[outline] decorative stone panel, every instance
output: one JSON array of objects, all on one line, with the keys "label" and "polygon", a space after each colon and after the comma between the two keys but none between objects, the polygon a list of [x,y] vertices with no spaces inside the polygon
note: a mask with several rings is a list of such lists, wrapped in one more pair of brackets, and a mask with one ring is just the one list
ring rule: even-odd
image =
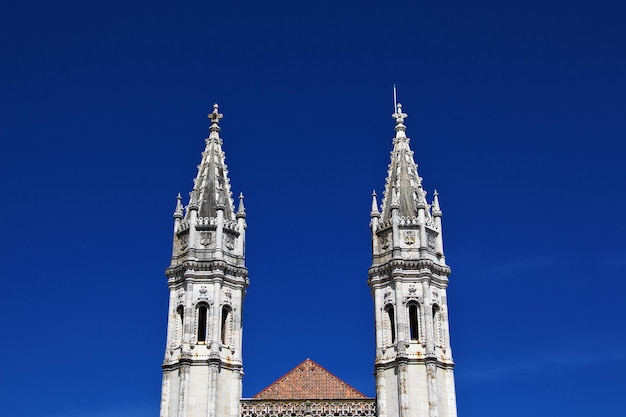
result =
[{"label": "decorative stone panel", "polygon": [[376,413],[375,399],[370,398],[358,400],[268,400],[241,399],[241,417],[286,417],[309,416],[313,417],[347,416],[352,416],[375,417]]}]

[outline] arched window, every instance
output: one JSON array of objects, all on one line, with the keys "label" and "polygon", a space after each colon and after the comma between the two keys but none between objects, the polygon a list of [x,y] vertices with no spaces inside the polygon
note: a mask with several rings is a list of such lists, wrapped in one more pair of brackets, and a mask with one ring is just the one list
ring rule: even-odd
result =
[{"label": "arched window", "polygon": [[232,309],[228,306],[224,306],[222,309],[222,317],[221,334],[221,338],[222,344],[227,346],[231,344],[232,326]]},{"label": "arched window", "polygon": [[184,306],[180,305],[176,308],[175,321],[174,345],[177,346],[181,344],[183,336],[184,311]]},{"label": "arched window", "polygon": [[441,312],[439,306],[436,304],[434,304],[432,309],[433,331],[434,344],[438,346],[442,345],[442,333]]},{"label": "arched window", "polygon": [[415,340],[415,341],[419,340],[419,332],[418,307],[416,303],[411,303],[408,308],[409,318],[409,326],[410,340]]},{"label": "arched window", "polygon": [[197,340],[200,344],[206,342],[207,338],[207,325],[208,307],[206,304],[202,304],[198,307],[197,336]]},{"label": "arched window", "polygon": [[395,319],[394,308],[392,305],[388,305],[385,309],[385,320],[384,324],[385,338],[388,344],[393,344],[396,340]]}]

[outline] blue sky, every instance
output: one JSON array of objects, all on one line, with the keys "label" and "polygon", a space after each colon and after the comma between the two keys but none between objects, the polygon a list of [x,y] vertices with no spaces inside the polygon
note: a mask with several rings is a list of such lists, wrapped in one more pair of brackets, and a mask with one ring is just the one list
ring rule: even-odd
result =
[{"label": "blue sky", "polygon": [[371,190],[382,192],[393,134],[392,84],[397,84],[419,172],[430,195],[436,187],[442,204],[446,255],[451,268],[449,304],[459,415],[484,417],[620,415],[626,407],[626,337],[624,331],[626,276],[626,168],[624,162],[626,130],[626,31],[622,22],[626,7],[619,2],[502,1],[396,2],[349,1],[185,2],[47,2],[27,0],[3,4],[0,21],[0,184],[5,203],[0,206],[2,284],[0,315],[2,370],[0,415],[31,417],[140,417],[158,415],[167,308],[166,268],[171,250],[172,214],[177,193],[189,193],[209,124],[206,115],[217,101],[224,116],[221,125],[233,191],[245,193],[248,221],[247,263],[251,281],[244,307],[244,395],[251,396],[309,357],[368,395],[374,395],[372,303],[366,281],[370,261],[369,216]]}]

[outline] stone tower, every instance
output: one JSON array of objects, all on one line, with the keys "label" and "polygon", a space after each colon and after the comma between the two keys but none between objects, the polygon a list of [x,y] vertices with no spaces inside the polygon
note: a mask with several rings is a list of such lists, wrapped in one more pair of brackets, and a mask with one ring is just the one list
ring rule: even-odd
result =
[{"label": "stone tower", "polygon": [[450,347],[446,291],[450,269],[446,264],[443,251],[441,213],[436,190],[431,204],[428,203],[406,133],[404,121],[407,116],[399,103],[393,116],[396,122],[395,134],[382,205],[379,211],[375,192],[372,201],[371,222],[373,259],[368,281],[374,300],[376,345],[375,370],[378,417],[456,417],[456,404],[453,370],[454,365]]},{"label": "stone tower", "polygon": [[210,116],[211,126],[188,205],[184,212],[180,195],[178,196],[174,219],[173,251],[170,265],[166,272],[170,292],[166,349],[163,370],[161,417],[239,417],[242,371],[242,305],[248,282],[248,273],[244,260],[245,231],[246,227],[243,198],[240,194],[238,209],[235,213],[218,121],[222,118],[216,103]]}]

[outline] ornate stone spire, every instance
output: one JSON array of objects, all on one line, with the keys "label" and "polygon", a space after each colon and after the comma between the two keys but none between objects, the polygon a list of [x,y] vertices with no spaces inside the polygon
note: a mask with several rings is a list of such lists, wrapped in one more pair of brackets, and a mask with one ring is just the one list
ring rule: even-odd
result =
[{"label": "ornate stone spire", "polygon": [[225,158],[219,133],[221,115],[216,103],[208,116],[211,122],[209,133],[185,214],[179,194],[174,215],[173,249],[170,264],[166,271],[170,293],[167,342],[164,359],[161,404],[161,417],[240,417],[241,380],[243,375],[242,354],[242,308],[244,296],[249,282],[245,259],[245,245],[246,223],[243,203],[240,202],[239,213],[235,215]]},{"label": "ornate stone spire", "polygon": [[178,218],[182,219],[183,217],[183,211],[182,198],[179,192],[177,196],[177,201],[175,211],[173,216],[175,217],[173,218]]},{"label": "ornate stone spire", "polygon": [[242,217],[246,218],[246,215],[244,203],[244,197],[243,193],[240,193],[239,198],[239,204],[236,216],[238,217],[236,218]]},{"label": "ornate stone spire", "polygon": [[373,216],[379,217],[380,215],[378,208],[378,204],[376,191],[374,189],[372,193],[372,197],[371,216],[375,217]]},{"label": "ornate stone spire", "polygon": [[433,200],[432,213],[433,217],[441,217],[442,215],[438,197],[439,195],[436,189],[435,188],[433,196]]},{"label": "ornate stone spire", "polygon": [[395,120],[395,135],[386,182],[380,219],[372,208],[370,226],[372,233],[372,265],[369,270],[369,285],[374,299],[375,315],[376,351],[375,368],[377,396],[377,416],[384,417],[457,417],[454,389],[453,362],[450,345],[446,293],[450,268],[446,265],[443,250],[441,212],[436,191],[431,207],[426,201],[426,196],[409,143],[404,122],[407,117],[398,103],[392,116]]},{"label": "ornate stone spire", "polygon": [[224,220],[235,220],[234,207],[227,167],[225,163],[225,156],[222,147],[223,142],[219,135],[220,130],[219,123],[223,116],[218,110],[218,104],[214,104],[213,111],[207,116],[211,121],[211,125],[209,128],[209,135],[206,141],[206,148],[202,155],[202,159],[201,163],[198,167],[198,173],[194,183],[193,192],[197,200],[198,212],[198,217],[217,217],[217,210],[224,210]]},{"label": "ornate stone spire", "polygon": [[382,207],[382,222],[391,218],[391,209],[397,206],[399,211],[399,216],[410,217],[416,217],[418,207],[425,205],[425,196],[421,184],[422,179],[417,172],[417,165],[414,161],[413,153],[409,147],[410,140],[406,135],[406,127],[403,121],[409,116],[402,112],[402,106],[399,102],[396,106],[396,111],[392,116],[396,122],[395,131],[396,133],[393,142],[394,147],[391,154],[391,162],[388,170]]}]

